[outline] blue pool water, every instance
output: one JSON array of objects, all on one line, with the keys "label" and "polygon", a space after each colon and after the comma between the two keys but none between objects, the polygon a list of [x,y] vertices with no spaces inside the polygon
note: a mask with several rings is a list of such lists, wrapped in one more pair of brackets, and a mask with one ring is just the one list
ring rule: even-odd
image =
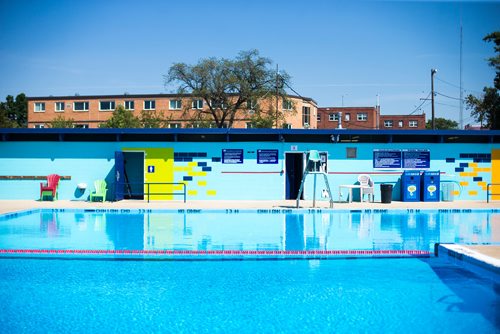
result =
[{"label": "blue pool water", "polygon": [[3,333],[266,333],[494,333],[500,331],[500,283],[481,277],[458,267],[440,262],[439,258],[401,259],[234,261],[112,261],[0,259],[0,298],[3,310],[0,314],[0,325]]},{"label": "blue pool water", "polygon": [[[0,299],[2,303],[0,327],[4,333],[123,333],[321,333],[384,332],[427,333],[431,332],[478,333],[500,333],[500,282],[497,277],[477,274],[433,256],[428,258],[340,259],[230,260],[190,261],[188,256],[181,261],[138,261],[75,257],[16,257],[5,253],[0,259]],[[73,210],[43,210],[0,216],[0,249],[42,249],[147,250],[175,249],[182,250],[331,250],[342,249],[365,250],[432,250],[436,242],[499,244],[500,215],[496,210],[480,211],[359,211],[252,211],[138,212],[104,212]]]},{"label": "blue pool water", "polygon": [[92,212],[64,210],[60,211],[42,210],[0,218],[0,249],[78,249],[101,250],[279,250],[287,251],[320,250],[416,250],[433,251],[435,243],[500,244],[500,213],[494,210],[482,211],[461,210],[454,212],[436,210],[415,212],[400,211],[376,212],[369,210],[357,212],[324,210],[311,212],[286,210],[275,213],[255,211],[197,211],[192,213],[168,211],[162,212]]}]

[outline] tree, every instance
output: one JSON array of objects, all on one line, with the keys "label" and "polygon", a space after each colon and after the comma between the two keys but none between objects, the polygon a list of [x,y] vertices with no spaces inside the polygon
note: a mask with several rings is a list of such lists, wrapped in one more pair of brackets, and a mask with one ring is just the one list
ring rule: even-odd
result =
[{"label": "tree", "polygon": [[123,105],[119,105],[113,112],[112,117],[105,122],[100,125],[101,128],[137,128],[141,127],[141,120],[132,114],[134,113],[130,110],[126,110]]},{"label": "tree", "polygon": [[164,118],[162,114],[155,111],[149,111],[143,110],[142,112],[141,110],[140,122],[141,126],[145,128],[163,128],[167,126],[168,119]]},{"label": "tree", "polygon": [[234,120],[246,111],[248,102],[274,96],[284,97],[286,93],[284,87],[291,80],[285,72],[278,73],[270,68],[271,60],[260,56],[258,50],[242,51],[234,60],[212,58],[200,60],[196,65],[188,65],[184,63],[174,63],[165,77],[166,84],[173,83],[179,83],[178,92],[182,94],[190,94],[193,99],[203,99],[208,108],[203,109],[189,110],[189,114],[184,114],[193,119],[200,118],[200,114],[209,115],[217,127],[232,127]]},{"label": "tree", "polygon": [[[456,121],[450,120],[443,118],[435,118],[435,129],[441,130],[450,129],[458,129],[458,124]],[[432,129],[432,120],[428,120],[426,124],[426,129]]]},{"label": "tree", "polygon": [[74,126],[74,119],[70,118],[66,119],[64,116],[60,115],[56,116],[51,122],[47,123],[47,126],[51,128],[73,128]]},{"label": "tree", "polygon": [[27,127],[27,101],[26,97],[24,93],[21,93],[16,96],[15,100],[11,94],[6,97],[6,102],[0,102],[0,125],[6,127]]},{"label": "tree", "polygon": [[483,40],[487,42],[495,42],[494,50],[498,54],[494,57],[488,59],[489,65],[495,68],[496,74],[494,81],[494,87],[484,87],[482,97],[477,97],[469,94],[466,98],[466,104],[468,109],[471,110],[471,114],[481,125],[491,129],[500,129],[500,98],[499,94],[500,86],[500,31],[496,31],[486,36]]}]

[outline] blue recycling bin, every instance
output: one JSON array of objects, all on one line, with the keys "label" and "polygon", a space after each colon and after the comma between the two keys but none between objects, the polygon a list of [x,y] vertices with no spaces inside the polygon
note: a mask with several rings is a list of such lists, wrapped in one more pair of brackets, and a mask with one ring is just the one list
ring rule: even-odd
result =
[{"label": "blue recycling bin", "polygon": [[401,177],[401,190],[402,194],[401,195],[402,201],[407,202],[416,202],[420,201],[420,189],[421,185],[420,176],[421,175],[420,171],[404,171]]},{"label": "blue recycling bin", "polygon": [[427,202],[436,202],[440,201],[440,171],[423,171],[421,178],[421,195],[422,201]]}]

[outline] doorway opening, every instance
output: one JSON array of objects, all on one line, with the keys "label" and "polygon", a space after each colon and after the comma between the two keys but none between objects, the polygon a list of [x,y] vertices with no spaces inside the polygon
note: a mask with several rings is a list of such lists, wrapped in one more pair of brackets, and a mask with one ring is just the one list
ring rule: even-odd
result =
[{"label": "doorway opening", "polygon": [[[297,199],[303,175],[304,169],[304,152],[294,152],[292,153],[285,153],[286,182],[286,190],[285,188],[286,199]],[[303,200],[304,198],[304,192],[303,192],[300,199]]]},{"label": "doorway opening", "polygon": [[144,199],[144,152],[124,152],[124,199]]}]

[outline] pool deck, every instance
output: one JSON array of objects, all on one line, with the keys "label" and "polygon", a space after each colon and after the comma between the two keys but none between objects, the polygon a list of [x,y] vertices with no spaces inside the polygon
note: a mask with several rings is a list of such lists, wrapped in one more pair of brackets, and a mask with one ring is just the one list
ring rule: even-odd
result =
[{"label": "pool deck", "polygon": [[[126,200],[115,202],[95,202],[60,200],[56,201],[20,200],[0,200],[0,214],[32,209],[52,208],[65,209],[83,209],[87,208],[104,209],[119,209],[123,208],[136,209],[263,209],[296,208],[296,200],[254,201],[232,201],[228,200],[206,201],[189,201],[185,203],[181,201],[156,201],[148,203],[142,200]],[[334,202],[333,208],[341,210],[372,209],[493,209],[500,209],[500,201],[493,201],[489,203],[485,201],[464,201],[442,202],[404,202],[394,201],[390,203],[382,203],[378,202],[372,203],[361,202],[344,203]],[[500,246],[494,245],[459,245],[462,251],[480,260],[500,265]],[[329,208],[329,202],[324,200],[317,200],[315,207],[319,209]],[[300,201],[300,208],[313,208],[312,201]]]}]

